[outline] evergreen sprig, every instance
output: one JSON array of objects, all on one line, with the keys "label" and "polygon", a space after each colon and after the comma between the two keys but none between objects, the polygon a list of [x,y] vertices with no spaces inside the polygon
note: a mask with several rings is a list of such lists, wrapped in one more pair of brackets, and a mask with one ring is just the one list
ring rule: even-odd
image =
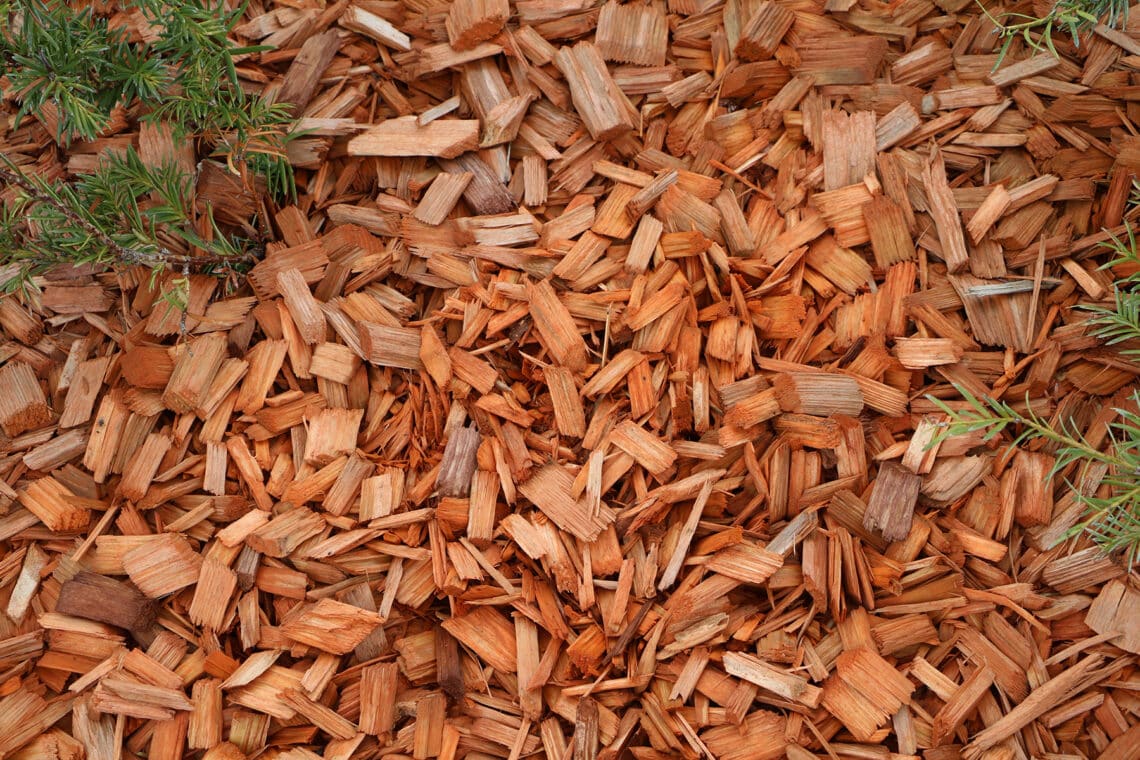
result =
[{"label": "evergreen sprig", "polygon": [[1059,55],[1053,43],[1053,35],[1057,32],[1070,34],[1075,46],[1080,44],[1079,35],[1102,22],[1111,27],[1119,26],[1127,20],[1129,0],[1057,0],[1049,11],[1041,16],[1009,11],[992,14],[982,1],[977,1],[985,14],[994,24],[1003,41],[996,66],[1000,66],[1014,41],[1021,38],[1031,50],[1046,49],[1055,56]]},{"label": "evergreen sprig", "polygon": [[1090,320],[1094,335],[1109,345],[1130,344],[1119,349],[1122,355],[1131,358],[1140,357],[1140,257],[1137,253],[1137,240],[1131,225],[1126,223],[1126,240],[1114,235],[1103,245],[1114,253],[1114,257],[1102,266],[1102,270],[1118,268],[1127,272],[1114,281],[1114,294],[1111,306],[1093,304],[1080,307],[1093,315]]},{"label": "evergreen sprig", "polygon": [[[72,184],[50,183],[23,173],[4,158],[0,164],[0,181],[18,190],[13,202],[0,206],[0,250],[4,250],[6,262],[18,264],[16,276],[1,284],[6,291],[24,285],[31,277],[62,264],[112,264],[143,265],[159,270],[169,266],[181,269],[228,271],[251,264],[253,256],[220,231],[209,241],[196,233],[191,212],[191,178],[173,163],[154,168],[146,166],[132,149],[123,155],[107,156],[96,171]],[[201,250],[200,255],[171,251],[163,237]]]},{"label": "evergreen sprig", "polygon": [[[230,37],[245,8],[228,9],[225,0],[121,0],[118,11],[135,11],[148,27],[144,40],[89,8],[56,0],[10,0],[0,3],[0,71],[12,85],[7,93],[18,103],[17,121],[31,113],[56,126],[55,140],[64,147],[76,140],[94,140],[109,127],[114,109],[122,106],[134,118],[158,121],[173,128],[175,140],[191,143],[198,157],[218,157],[252,189],[260,176],[270,193],[280,197],[294,194],[292,169],[286,156],[287,143],[296,135],[288,106],[271,103],[243,91],[234,60],[267,48],[237,45]],[[159,270],[166,267],[229,270],[248,259],[249,243],[214,226],[212,236],[200,236],[194,223],[193,176],[173,165],[149,168],[133,150],[124,155],[104,157],[94,173],[67,183],[44,183],[5,160],[0,181],[19,189],[16,199],[0,209],[0,245],[5,260],[19,263],[19,278],[6,286],[25,284],[28,277],[62,263],[145,263]]]},{"label": "evergreen sprig", "polygon": [[[1091,445],[1070,421],[1055,428],[1031,410],[1023,414],[1004,401],[990,398],[980,399],[956,384],[955,389],[968,404],[965,410],[952,408],[942,400],[929,397],[949,419],[936,440],[950,436],[984,432],[983,441],[993,440],[1008,430],[1011,434],[1009,446],[1013,448],[1033,440],[1044,440],[1052,445],[1055,462],[1050,478],[1074,465],[1103,464],[1108,472],[1101,482],[1109,492],[1107,498],[1084,494],[1070,482],[1074,498],[1086,508],[1082,521],[1069,532],[1067,538],[1085,531],[1107,553],[1120,552],[1130,567],[1140,561],[1140,416],[1127,409],[1113,409],[1118,418],[1108,425],[1109,443],[1103,450]],[[1140,395],[1133,394],[1132,400],[1140,403]]]},{"label": "evergreen sprig", "polygon": [[[1121,554],[1130,567],[1140,562],[1140,415],[1128,409],[1114,408],[1116,418],[1107,425],[1108,444],[1100,449],[1088,443],[1070,420],[1055,427],[1030,409],[1024,415],[1004,401],[991,398],[979,399],[963,387],[954,386],[967,404],[966,410],[955,410],[939,399],[930,398],[950,419],[940,437],[985,431],[984,440],[990,441],[1008,431],[1011,435],[1010,446],[1015,447],[1034,440],[1044,440],[1054,448],[1055,465],[1051,476],[1076,465],[1101,464],[1107,469],[1101,485],[1106,486],[1107,496],[1086,495],[1070,483],[1074,498],[1086,508],[1082,521],[1069,532],[1068,537],[1084,532],[1107,552]],[[1089,324],[1092,335],[1108,345],[1116,346],[1121,355],[1133,359],[1140,357],[1140,255],[1134,230],[1126,223],[1124,237],[1112,236],[1104,246],[1114,254],[1101,268],[1117,270],[1113,298],[1109,305],[1087,304],[1076,307],[1090,313]],[[1134,188],[1127,218],[1140,206],[1140,188]],[[1132,403],[1140,405],[1140,390],[1131,395]]]}]

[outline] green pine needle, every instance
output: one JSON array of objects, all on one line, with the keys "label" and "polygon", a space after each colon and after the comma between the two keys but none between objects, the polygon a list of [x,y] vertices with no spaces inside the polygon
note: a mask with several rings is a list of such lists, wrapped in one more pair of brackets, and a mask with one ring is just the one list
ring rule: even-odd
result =
[{"label": "green pine needle", "polygon": [[[31,114],[56,125],[55,140],[65,147],[75,140],[95,140],[108,127],[114,108],[125,107],[140,118],[172,125],[177,139],[194,145],[199,158],[217,158],[244,179],[262,178],[271,195],[280,198],[295,197],[293,174],[286,155],[288,142],[296,137],[289,109],[243,92],[234,57],[263,51],[264,47],[240,47],[229,37],[246,9],[228,7],[224,0],[124,0],[116,10],[137,10],[156,33],[150,41],[136,41],[91,8],[47,0],[8,0],[0,4],[0,75],[8,77],[19,106],[17,121]],[[0,248],[4,263],[19,263],[19,275],[1,288],[26,287],[30,277],[64,263],[148,264],[158,270],[187,266],[227,273],[237,261],[248,260],[250,242],[209,220],[214,234],[207,242],[194,226],[193,178],[173,166],[147,167],[133,150],[123,155],[106,158],[95,172],[69,183],[43,184],[6,160],[0,168],[0,180],[20,187],[22,196],[0,209]],[[201,251],[192,255],[167,249],[163,242],[173,240]]]},{"label": "green pine needle", "polygon": [[1066,33],[1072,38],[1074,45],[1080,45],[1080,35],[1100,23],[1116,28],[1126,22],[1130,0],[1058,0],[1049,12],[1040,17],[1019,12],[1004,12],[995,17],[981,1],[977,0],[984,13],[994,24],[1003,41],[995,68],[1001,65],[1015,40],[1022,39],[1031,51],[1048,50],[1053,56],[1059,56],[1052,40],[1054,33]]},{"label": "green pine needle", "polygon": [[[1074,498],[1086,508],[1083,520],[1066,538],[1084,532],[1107,553],[1120,553],[1131,568],[1140,558],[1140,416],[1126,409],[1115,409],[1118,418],[1109,424],[1109,445],[1101,450],[1089,444],[1070,421],[1056,429],[1032,411],[1022,414],[1005,402],[991,398],[979,399],[962,386],[954,386],[967,404],[966,410],[953,409],[942,400],[928,397],[948,417],[948,421],[936,438],[935,443],[948,437],[985,431],[984,440],[990,441],[1009,431],[1011,448],[1041,439],[1054,447],[1055,462],[1050,478],[1074,465],[1101,463],[1107,467],[1108,475],[1100,482],[1110,492],[1108,497],[1087,496],[1073,488]],[[1134,394],[1133,401],[1140,404],[1140,395]]]}]

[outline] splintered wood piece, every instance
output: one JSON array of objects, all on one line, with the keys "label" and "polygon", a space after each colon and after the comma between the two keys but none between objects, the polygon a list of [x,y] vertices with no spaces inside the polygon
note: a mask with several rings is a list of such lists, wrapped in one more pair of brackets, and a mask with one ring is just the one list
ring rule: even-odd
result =
[{"label": "splintered wood piece", "polygon": [[923,479],[896,462],[884,462],[880,467],[862,524],[867,530],[880,532],[885,540],[892,541],[900,541],[906,538],[910,533],[914,511]]},{"label": "splintered wood piece", "polygon": [[884,196],[876,196],[863,207],[864,221],[867,229],[876,263],[880,268],[887,268],[894,264],[915,259],[916,253],[912,240],[908,231],[905,216],[901,208],[892,200]]},{"label": "splintered wood piece", "polygon": [[415,370],[423,369],[423,364],[420,358],[421,331],[413,328],[394,327],[368,322],[360,322],[357,326],[360,344],[365,360],[378,366]]},{"label": "splintered wood piece", "polygon": [[362,409],[322,409],[306,417],[308,432],[305,448],[304,461],[313,466],[322,467],[355,450],[357,438],[364,412]]},{"label": "splintered wood piece", "polygon": [[733,254],[739,256],[751,256],[756,246],[750,229],[734,194],[728,190],[722,190],[714,200],[714,206],[721,216],[721,223],[727,245]]},{"label": "splintered wood piece", "polygon": [[171,447],[172,442],[169,436],[161,433],[153,433],[148,435],[143,443],[135,453],[123,471],[123,475],[119,485],[119,494],[130,501],[139,501],[146,495],[162,461]]},{"label": "splintered wood piece", "polygon": [[1053,561],[1049,563],[1042,575],[1042,579],[1060,593],[1072,593],[1082,588],[1114,579],[1122,575],[1122,568],[1110,558],[1106,556],[1095,547],[1090,547]]},{"label": "splintered wood piece", "polygon": [[1027,78],[1041,75],[1057,67],[1062,61],[1044,51],[1037,55],[1017,61],[1012,62],[988,74],[987,78],[990,83],[999,87],[1005,87]]},{"label": "splintered wood piece", "polygon": [[30,470],[44,472],[50,471],[64,466],[86,451],[88,441],[86,429],[74,429],[58,436],[28,452],[22,459],[23,464]]},{"label": "splintered wood piece", "polygon": [[1135,760],[1140,749],[1137,748],[1140,741],[1140,727],[1134,724],[1121,734],[1115,737],[1105,748],[1099,756],[1105,760]]},{"label": "splintered wood piece", "polygon": [[574,477],[563,468],[555,464],[549,464],[537,470],[528,480],[518,486],[519,492],[536,506],[560,528],[587,542],[592,542],[617,517],[604,503],[597,509],[592,509],[585,497],[575,499],[572,495]]},{"label": "splintered wood piece", "polygon": [[[321,34],[314,35],[305,41],[286,73],[278,98],[278,102],[292,105],[291,112],[294,116],[299,115],[310,102],[318,87],[321,78],[338,51],[339,33],[335,30],[329,30]],[[366,12],[354,7],[349,7],[339,21],[343,25],[347,25],[346,20],[357,12]]]},{"label": "splintered wood piece", "polygon": [[979,668],[959,687],[933,718],[931,739],[933,744],[939,746],[950,742],[957,730],[974,710],[980,701],[987,693],[994,680],[994,674],[986,668]]},{"label": "splintered wood piece", "polygon": [[245,542],[250,548],[272,557],[287,557],[303,542],[319,534],[326,525],[319,515],[304,507],[295,507],[274,517],[254,530],[245,538]]},{"label": "splintered wood piece", "polygon": [[469,493],[472,479],[477,466],[477,451],[483,439],[475,427],[462,427],[453,431],[444,449],[440,465],[436,485],[441,495],[447,497],[466,497]]},{"label": "splintered wood piece", "polygon": [[204,678],[194,682],[191,696],[192,708],[189,718],[187,732],[187,744],[191,749],[209,749],[221,744],[223,736],[223,696],[220,679],[215,678]]},{"label": "splintered wood piece", "polygon": [[512,673],[517,672],[515,627],[500,613],[490,607],[475,607],[463,615],[450,617],[441,624],[445,631],[473,651],[490,666],[501,672]]},{"label": "splintered wood piece", "polygon": [[401,471],[393,469],[389,469],[378,476],[366,478],[361,484],[360,520],[370,520],[390,515],[402,504],[404,493],[404,477]]},{"label": "splintered wood piece", "polygon": [[92,706],[101,712],[138,718],[156,720],[170,720],[175,718],[175,712],[184,712],[192,709],[192,705],[185,695],[180,689],[146,684],[127,678],[114,675],[108,675],[100,680],[92,693]]},{"label": "splintered wood piece", "polygon": [[645,272],[649,265],[657,249],[658,244],[661,239],[664,226],[656,217],[648,214],[641,217],[626,258],[625,268],[632,273],[636,274]]},{"label": "splintered wood piece", "polygon": [[347,149],[350,156],[427,156],[450,159],[479,147],[479,120],[439,119],[423,125],[419,124],[416,117],[410,115],[388,119],[362,132],[348,141]]},{"label": "splintered wood piece", "polygon": [[455,377],[471,386],[483,394],[489,394],[499,379],[498,374],[492,365],[468,352],[453,347],[447,354]]},{"label": "splintered wood piece", "polygon": [[295,689],[286,689],[281,694],[282,701],[308,722],[335,739],[345,740],[350,739],[356,734],[356,726],[350,721],[340,715],[335,711],[313,700],[302,692]]},{"label": "splintered wood piece", "polygon": [[592,697],[586,696],[579,700],[575,711],[573,740],[575,749],[574,760],[589,760],[597,756],[600,741],[599,712],[598,704]]},{"label": "splintered wood piece", "polygon": [[632,421],[627,420],[613,430],[610,435],[610,443],[625,452],[655,476],[661,476],[672,467],[678,456],[676,451],[666,443]]},{"label": "splintered wood piece", "polygon": [[896,338],[893,348],[893,353],[903,367],[910,369],[923,369],[931,367],[957,363],[962,359],[963,349],[959,343],[949,338]]},{"label": "splintered wood piece", "polygon": [[976,244],[980,243],[996,222],[1006,213],[1012,202],[1010,195],[1004,185],[998,184],[991,191],[967,222],[966,227],[972,241]]},{"label": "splintered wood piece", "polygon": [[[797,249],[817,239],[827,231],[828,224],[820,213],[808,210],[801,218],[798,224],[785,230],[775,237],[762,244],[757,254],[767,264],[771,266],[777,265]],[[822,194],[818,194],[813,199],[818,204]]]},{"label": "splintered wood piece", "polygon": [[543,280],[538,282],[527,284],[527,295],[535,325],[542,337],[548,349],[558,364],[572,370],[580,370],[584,368],[587,358],[587,351],[585,343],[574,324],[571,314],[558,297],[549,281]]},{"label": "splintered wood piece", "polygon": [[53,416],[45,395],[32,367],[25,363],[16,361],[7,363],[0,371],[0,387],[4,387],[4,392],[0,394],[0,427],[6,435],[13,437],[48,424],[52,421]]},{"label": "splintered wood piece", "polygon": [[445,346],[433,326],[425,324],[422,329],[419,356],[426,370],[435,382],[442,387],[447,387],[450,381],[452,373],[452,364]]},{"label": "splintered wood piece", "polygon": [[824,112],[821,128],[823,145],[824,190],[836,190],[863,181],[866,176],[874,171],[876,138],[874,114],[869,112],[860,112],[850,115],[840,109],[830,109]]},{"label": "splintered wood piece", "polygon": [[226,444],[227,451],[237,470],[240,477],[248,489],[258,508],[266,512],[272,510],[273,502],[265,486],[265,482],[260,468],[257,462],[250,453],[247,442],[241,436],[236,436],[229,439]]},{"label": "splintered wood piece", "polygon": [[498,34],[505,24],[510,14],[508,0],[456,0],[450,6],[445,24],[451,46],[458,51],[468,50]]},{"label": "splintered wood piece", "polygon": [[291,268],[277,274],[277,285],[294,324],[304,341],[310,345],[325,341],[326,321],[319,303],[312,295],[308,284],[299,270],[295,268]]},{"label": "splintered wood piece", "polygon": [[223,563],[211,557],[207,557],[203,562],[189,611],[189,616],[193,622],[216,631],[222,628],[234,593],[238,582],[237,575]]},{"label": "splintered wood piece", "polygon": [[713,481],[707,481],[698,494],[683,525],[673,553],[669,560],[658,584],[659,590],[665,590],[674,584],[681,569],[683,561],[698,527],[698,524],[712,492]]},{"label": "splintered wood piece", "polygon": [[745,680],[782,697],[813,708],[818,706],[823,692],[817,687],[813,686],[803,677],[787,673],[768,664],[756,657],[744,653],[726,652],[723,660],[726,672]]},{"label": "splintered wood piece", "polygon": [[394,663],[380,663],[364,667],[361,671],[360,688],[360,712],[359,727],[361,732],[374,736],[383,736],[390,733],[396,725],[396,701],[399,672],[399,666]]},{"label": "splintered wood piece", "polygon": [[1001,497],[1004,504],[1013,506],[1013,517],[1019,525],[1027,528],[1047,524],[1051,521],[1053,509],[1052,476],[1054,469],[1054,457],[1044,453],[1018,450],[1011,465],[1003,474],[1001,485]]},{"label": "splintered wood piece", "polygon": [[350,347],[335,343],[323,342],[315,346],[312,353],[309,369],[311,374],[316,377],[347,385],[351,382],[361,364],[361,359]]},{"label": "splintered wood piece", "polygon": [[513,212],[517,205],[514,198],[505,185],[503,179],[484,161],[474,155],[466,154],[452,160],[440,160],[441,166],[449,173],[469,173],[473,175],[462,196],[471,209],[478,214],[494,214]]},{"label": "splintered wood piece", "polygon": [[480,147],[485,149],[511,142],[515,140],[522,126],[522,122],[529,108],[532,98],[528,95],[520,95],[501,101],[489,109],[483,119]]},{"label": "splintered wood piece", "polygon": [[768,59],[775,55],[778,46],[792,26],[796,16],[791,9],[770,0],[765,0],[753,6],[753,14],[741,31],[740,38],[735,49],[736,57],[746,61],[760,61]]},{"label": "splintered wood piece", "polygon": [[928,163],[923,169],[922,177],[941,248],[941,256],[951,272],[958,272],[968,267],[969,259],[957,206],[947,179],[944,159],[941,151],[935,149]]},{"label": "splintered wood piece", "polygon": [[55,611],[64,614],[108,624],[132,631],[146,631],[153,625],[156,615],[154,603],[134,588],[112,578],[82,570],[61,585]]},{"label": "splintered wood piece", "polygon": [[51,530],[63,533],[74,533],[86,529],[90,521],[91,510],[82,506],[79,499],[67,487],[51,476],[47,476],[33,481],[16,493],[16,497],[23,506]]},{"label": "splintered wood piece", "polygon": [[1140,593],[1129,587],[1119,580],[1113,580],[1105,585],[1089,607],[1085,617],[1085,622],[1091,629],[1100,634],[1118,634],[1111,640],[1114,645],[1133,653],[1140,653],[1140,631],[1134,623],[1140,613]]},{"label": "splintered wood piece", "polygon": [[679,180],[679,172],[675,169],[668,169],[658,173],[647,183],[642,186],[629,200],[626,206],[626,213],[632,218],[639,218],[672,186]]},{"label": "splintered wood piece", "polygon": [[834,414],[857,416],[863,409],[864,404],[863,395],[858,383],[852,377],[813,372],[783,373],[775,378],[773,385],[774,394],[782,411],[824,416]]},{"label": "splintered wood piece", "polygon": [[821,35],[809,39],[798,45],[799,63],[793,70],[796,75],[812,75],[815,85],[850,84],[870,84],[887,53],[888,43],[886,38],[875,35],[843,36]]},{"label": "splintered wood piece", "polygon": [[569,251],[555,266],[552,271],[555,276],[568,280],[575,280],[585,275],[590,269],[605,253],[610,244],[608,239],[591,231],[586,231]]},{"label": "splintered wood piece", "polygon": [[881,117],[875,127],[876,145],[876,150],[881,152],[889,149],[902,142],[920,127],[922,122],[920,114],[910,102],[904,100],[889,112]]},{"label": "splintered wood piece", "polygon": [[969,321],[973,337],[976,341],[985,345],[1009,346],[1020,352],[1031,352],[1031,328],[1030,321],[1035,309],[1032,293],[1024,290],[1006,295],[992,295],[977,289],[986,287],[987,282],[968,274],[962,274],[950,278],[950,283],[959,295]]},{"label": "splintered wood piece", "polygon": [[1103,657],[1091,654],[1043,683],[1005,715],[973,736],[962,752],[962,756],[970,760],[977,760],[984,752],[1010,736],[1065,699],[1078,684],[1095,668],[1103,663]]},{"label": "splintered wood piece", "polygon": [[411,50],[411,39],[386,20],[363,8],[350,4],[339,18],[338,23],[344,27],[397,50],[406,51]]},{"label": "splintered wood piece", "polygon": [[289,351],[289,343],[284,340],[267,340],[259,342],[247,355],[248,362],[247,369],[234,403],[236,408],[246,413],[254,413],[262,408]]},{"label": "splintered wood piece", "polygon": [[469,172],[457,173],[441,172],[432,182],[422,197],[413,214],[415,218],[429,225],[439,225],[446,219],[460,199],[474,176]]},{"label": "splintered wood piece", "polygon": [[[54,699],[50,702],[21,684],[0,701],[0,752],[13,756],[26,753],[35,747],[24,747],[44,733],[71,711],[75,703],[69,698]],[[62,757],[54,754],[60,750],[66,751],[69,743],[47,747],[48,757]],[[90,747],[81,746],[77,757],[82,757],[84,749],[90,755]]]},{"label": "splintered wood piece", "polygon": [[586,431],[586,420],[579,390],[575,382],[573,371],[563,367],[549,367],[544,370],[544,374],[550,394],[557,426],[560,434],[582,439]]},{"label": "splintered wood piece", "polygon": [[441,754],[443,746],[447,704],[447,697],[441,693],[430,693],[418,698],[415,707],[415,717],[412,741],[412,757],[418,760],[437,757]]},{"label": "splintered wood piece", "polygon": [[195,583],[200,575],[203,559],[183,536],[170,532],[154,537],[124,554],[122,562],[124,570],[134,584],[147,596],[154,599],[170,594]]},{"label": "splintered wood piece", "polygon": [[476,470],[472,477],[467,526],[467,535],[472,544],[478,547],[487,545],[491,542],[496,524],[497,503],[501,484],[497,474],[486,470]]},{"label": "splintered wood piece", "polygon": [[96,398],[102,387],[104,377],[112,361],[112,357],[101,357],[80,363],[69,386],[63,410],[60,416],[59,423],[60,428],[66,428],[84,424],[90,419]]},{"label": "splintered wood piece", "polygon": [[523,157],[523,168],[524,202],[526,206],[532,207],[545,205],[548,199],[549,181],[547,169],[547,163],[543,156],[537,155],[528,155]]},{"label": "splintered wood piece", "polygon": [[712,571],[744,583],[760,585],[769,580],[784,564],[784,556],[753,543],[743,542],[725,547],[714,554],[707,566]]},{"label": "splintered wood piece", "polygon": [[731,405],[725,416],[725,422],[734,426],[742,428],[749,428],[779,415],[782,410],[778,393],[775,388],[768,388],[750,395]]},{"label": "splintered wood piece", "polygon": [[514,618],[517,650],[517,670],[520,687],[519,699],[525,715],[532,720],[539,720],[543,712],[543,699],[540,685],[534,685],[535,680],[543,680],[538,671],[541,663],[539,647],[538,628],[534,622],[520,614],[515,614]]},{"label": "splintered wood piece", "polygon": [[305,644],[321,651],[342,655],[350,652],[381,624],[381,619],[376,613],[331,599],[319,599],[315,604],[301,604],[286,616],[280,627],[282,635],[291,640]]},{"label": "splintered wood piece", "polygon": [[20,305],[15,294],[8,294],[0,299],[0,328],[11,337],[29,346],[34,346],[40,341],[44,334],[43,325],[40,320],[36,318]]},{"label": "splintered wood piece", "polygon": [[596,42],[598,49],[605,60],[644,66],[665,66],[668,43],[668,23],[663,7],[634,4],[607,3],[602,6],[597,23]]},{"label": "splintered wood piece", "polygon": [[162,395],[162,400],[166,407],[177,413],[185,413],[193,411],[200,406],[227,352],[227,339],[225,334],[215,333],[192,339],[184,346]]},{"label": "splintered wood piece", "polygon": [[[714,756],[726,760],[745,760],[749,758],[772,760],[793,755],[786,749],[795,745],[789,744],[783,736],[788,722],[783,716],[763,709],[744,710],[738,723],[731,722],[725,725],[717,726],[701,732],[700,739]],[[744,696],[750,704],[756,691],[751,686],[753,696]]]},{"label": "splintered wood piece", "polygon": [[614,82],[606,66],[602,55],[592,43],[583,41],[571,47],[561,47],[555,57],[555,64],[566,78],[576,110],[592,136],[597,140],[607,140],[616,138],[630,131],[634,125],[630,106],[624,95]]},{"label": "splintered wood piece", "polygon": [[842,653],[836,661],[835,671],[824,684],[821,704],[843,723],[859,741],[870,741],[875,732],[908,700],[915,687],[911,681],[897,671],[884,659],[869,649],[862,648]]},{"label": "splintered wood piece", "polygon": [[40,584],[40,576],[41,572],[48,562],[48,556],[35,544],[31,544],[28,548],[18,576],[12,590],[6,610],[9,619],[18,624],[22,621]]}]

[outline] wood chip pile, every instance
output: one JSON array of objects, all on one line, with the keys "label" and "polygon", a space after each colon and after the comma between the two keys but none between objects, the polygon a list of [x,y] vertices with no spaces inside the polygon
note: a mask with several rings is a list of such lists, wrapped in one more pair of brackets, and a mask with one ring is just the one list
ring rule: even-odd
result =
[{"label": "wood chip pile", "polygon": [[[1069,532],[1082,515],[1065,482],[1095,493],[1104,470],[1052,472],[1052,452],[984,444],[979,434],[933,442],[943,420],[928,394],[961,404],[956,386],[1064,421],[1101,446],[1114,406],[1127,405],[1137,367],[1091,337],[1078,304],[1110,301],[1113,276],[1100,243],[1123,231],[1133,179],[1140,170],[1140,8],[1126,27],[1058,41],[1059,58],[1016,42],[1001,64],[995,27],[972,1],[700,0],[598,5],[588,0],[368,1],[253,3],[239,35],[277,48],[241,61],[248,86],[295,107],[308,134],[290,143],[299,197],[286,207],[246,194],[219,164],[198,167],[197,204],[265,236],[265,255],[240,282],[191,273],[187,314],[164,301],[144,270],[56,270],[40,280],[41,295],[0,299],[0,756],[8,760],[372,760],[376,758],[700,758],[1140,758],[1140,593],[1125,566]],[[3,151],[45,178],[90,171],[101,152],[136,145],[146,161],[193,160],[165,129],[124,116],[106,138],[60,151],[41,120],[0,127]]]}]

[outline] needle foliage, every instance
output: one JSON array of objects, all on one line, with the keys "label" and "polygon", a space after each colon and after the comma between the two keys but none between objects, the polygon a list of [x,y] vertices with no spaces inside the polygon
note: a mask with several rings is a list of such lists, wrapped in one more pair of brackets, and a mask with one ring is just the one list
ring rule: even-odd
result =
[{"label": "needle foliage", "polygon": [[[1053,476],[1075,465],[1084,466],[1095,463],[1105,466],[1107,474],[1101,483],[1109,495],[1086,494],[1071,485],[1074,498],[1085,507],[1084,518],[1068,535],[1086,534],[1107,552],[1121,554],[1131,567],[1140,561],[1140,417],[1128,409],[1115,409],[1117,417],[1109,426],[1109,442],[1102,450],[1088,443],[1070,421],[1054,426],[1031,411],[1024,415],[1000,399],[974,397],[967,389],[955,386],[968,407],[955,410],[937,398],[930,398],[950,418],[941,436],[983,432],[987,441],[1001,437],[1010,439],[1010,446],[1018,446],[1035,440],[1046,441],[1056,450]],[[996,66],[1000,66],[1014,42],[1021,40],[1031,51],[1046,50],[1057,56],[1053,34],[1068,34],[1075,45],[1080,45],[1080,36],[1102,23],[1112,28],[1126,23],[1130,0],[1057,0],[1043,16],[1015,10],[993,12],[983,4],[982,8],[1003,40]],[[1140,260],[1135,236],[1130,228],[1125,240],[1114,238],[1109,245],[1116,255],[1105,267],[1119,267],[1121,271],[1134,272],[1116,280],[1111,304],[1083,307],[1090,312],[1090,329],[1107,345],[1117,346],[1122,356],[1134,359],[1140,357]],[[1140,187],[1134,187],[1132,202],[1134,209],[1140,201]],[[1133,394],[1132,402],[1140,402],[1140,392]]]},{"label": "needle foliage", "polygon": [[[252,188],[260,182],[275,196],[293,195],[293,177],[285,152],[293,124],[288,108],[247,94],[242,88],[234,60],[265,48],[238,46],[230,37],[245,8],[228,9],[223,0],[123,0],[114,9],[142,21],[127,28],[90,8],[56,0],[0,0],[0,71],[10,84],[4,95],[14,106],[16,124],[29,115],[55,126],[54,139],[64,150],[76,141],[94,141],[111,125],[113,112],[119,108],[138,121],[152,120],[173,128],[175,141],[193,146],[196,157],[223,161]],[[195,176],[175,166],[148,167],[132,149],[124,155],[105,157],[93,174],[57,183],[44,182],[6,158],[0,168],[0,182],[14,188],[15,200],[0,207],[0,263],[12,264],[4,288],[26,286],[31,277],[61,263],[146,263],[158,269],[167,267],[230,270],[251,257],[252,241],[205,220],[213,234],[203,237],[193,202]]]},{"label": "needle foliage", "polygon": [[[983,431],[985,440],[1008,439],[1011,447],[1037,440],[1048,442],[1055,451],[1054,475],[1077,465],[1079,469],[1098,462],[1107,469],[1097,493],[1107,491],[1107,495],[1086,494],[1069,482],[1075,499],[1085,507],[1083,519],[1068,535],[1073,536],[1083,532],[1107,552],[1121,555],[1130,567],[1140,562],[1140,415],[1130,409],[1115,408],[1115,419],[1109,423],[1107,445],[1099,448],[1090,444],[1070,420],[1054,426],[1033,412],[1020,413],[1005,401],[989,398],[979,399],[964,388],[956,386],[958,392],[967,403],[967,409],[953,409],[942,401],[931,398],[950,419],[941,436],[958,435]],[[1114,238],[1108,245],[1116,255],[1103,267],[1131,273],[1119,277],[1114,284],[1114,297],[1109,305],[1090,305],[1083,308],[1090,313],[1090,331],[1107,345],[1115,345],[1122,355],[1134,359],[1140,356],[1140,257],[1135,236],[1130,228],[1125,238]],[[1140,405],[1140,391],[1134,391],[1131,398],[1134,405]]]},{"label": "needle foliage", "polygon": [[1046,49],[1056,56],[1053,38],[1055,33],[1068,34],[1076,45],[1080,45],[1080,35],[1101,23],[1113,28],[1122,25],[1127,19],[1129,0],[1057,0],[1045,14],[1041,15],[1019,11],[992,11],[983,4],[981,6],[983,11],[995,25],[1003,41],[998,60],[999,66],[1015,40],[1022,39],[1031,50]]}]

